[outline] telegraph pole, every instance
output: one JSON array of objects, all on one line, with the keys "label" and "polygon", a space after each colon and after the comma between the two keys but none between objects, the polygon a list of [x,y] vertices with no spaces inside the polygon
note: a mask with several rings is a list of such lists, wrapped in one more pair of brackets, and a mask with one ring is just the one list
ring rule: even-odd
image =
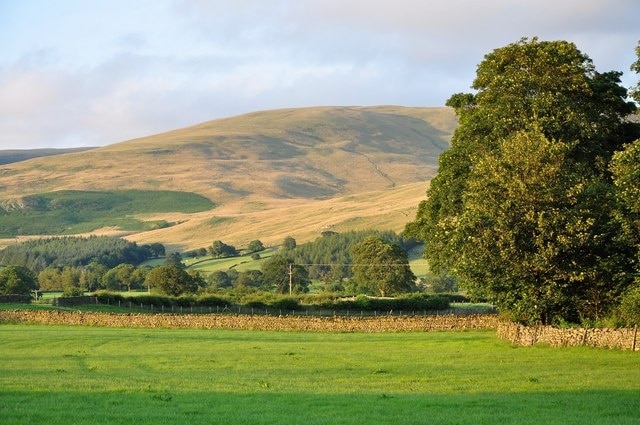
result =
[{"label": "telegraph pole", "polygon": [[292,293],[292,265],[290,262],[289,267],[289,294],[291,297]]}]

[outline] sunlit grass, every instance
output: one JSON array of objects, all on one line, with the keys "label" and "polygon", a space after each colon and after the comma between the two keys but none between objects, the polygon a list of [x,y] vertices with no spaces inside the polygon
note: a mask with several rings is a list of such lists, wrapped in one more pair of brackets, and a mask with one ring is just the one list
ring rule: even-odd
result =
[{"label": "sunlit grass", "polygon": [[515,348],[496,338],[493,332],[451,332],[372,334],[131,329],[17,325],[1,325],[0,330],[0,415],[3,424],[32,423],[232,423],[345,423],[507,423],[633,423],[640,420],[640,358],[637,353],[586,348],[552,349],[547,347]]}]

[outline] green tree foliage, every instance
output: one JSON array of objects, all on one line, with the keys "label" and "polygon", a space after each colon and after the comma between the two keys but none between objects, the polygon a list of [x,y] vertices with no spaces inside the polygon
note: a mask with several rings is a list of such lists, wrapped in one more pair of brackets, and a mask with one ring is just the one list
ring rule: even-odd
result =
[{"label": "green tree foliage", "polygon": [[61,269],[54,267],[47,267],[38,273],[37,277],[40,289],[43,291],[62,291]]},{"label": "green tree foliage", "polygon": [[[565,273],[564,280],[554,276],[552,286],[578,286],[569,291],[575,305],[585,300],[588,282],[602,284],[592,296],[591,314],[581,310],[580,315],[599,314],[604,304],[618,293],[625,279],[613,279],[609,288],[605,276],[617,276],[628,263],[624,258],[626,241],[617,240],[616,224],[609,214],[612,208],[607,165],[613,153],[638,136],[638,126],[626,119],[635,109],[635,104],[626,101],[626,90],[620,86],[620,72],[597,73],[590,59],[570,43],[562,41],[542,42],[534,38],[500,48],[487,55],[478,67],[473,86],[477,93],[452,95],[447,104],[455,109],[460,121],[450,149],[441,155],[439,173],[431,183],[426,200],[420,203],[415,221],[406,226],[406,234],[426,243],[425,256],[436,273],[451,271],[464,277],[460,282],[476,292],[487,291],[490,295],[517,298],[517,294],[504,295],[505,291],[519,292],[520,287],[496,286],[503,269],[493,270],[498,258],[512,251],[512,257],[544,254],[532,248],[549,249],[548,267],[567,271],[572,264],[585,264],[585,258],[598,259],[603,270],[597,273],[590,266],[587,278]],[[523,205],[533,199],[546,196],[557,197],[546,214],[538,210],[531,210],[532,217],[523,216],[521,221],[501,223],[501,236],[491,229],[496,220],[508,220],[510,203]],[[520,142],[520,149],[533,149],[534,158],[542,168],[529,177],[521,170],[512,167],[533,165],[513,163],[507,145]],[[517,317],[532,314],[527,320],[542,320],[534,303],[525,308],[510,305],[505,297],[503,308],[518,310]],[[492,181],[484,183],[477,166],[485,171],[502,170],[516,180],[510,183],[492,174]],[[553,316],[577,313],[566,311],[567,304],[550,296],[546,304],[560,303],[546,312]],[[479,234],[486,241],[493,235],[495,242],[485,254],[473,247]],[[480,199],[479,189],[494,196],[493,201],[504,210],[480,211],[492,207]],[[541,271],[520,268],[519,275],[510,278],[530,282]],[[537,178],[547,186],[529,193],[518,189],[517,184],[529,185]],[[572,168],[564,171],[556,170],[545,159]],[[568,181],[551,181],[543,172],[550,173]],[[566,241],[557,235],[569,232],[571,241]],[[517,239],[526,235],[536,236],[533,240]],[[564,243],[563,256],[555,252]],[[582,236],[575,249],[568,248]],[[495,278],[483,283],[482,276]],[[594,209],[590,216],[586,209],[586,205]],[[514,191],[524,199],[514,199]],[[543,248],[545,238],[549,239],[547,248]],[[558,204],[566,210],[555,210]],[[535,149],[551,149],[547,153]],[[575,226],[563,230],[564,225]],[[603,261],[611,255],[611,262]],[[466,257],[472,251],[475,257]]]},{"label": "green tree foliage", "polygon": [[264,278],[263,273],[259,270],[247,270],[249,271],[240,272],[235,280],[233,284],[235,288],[262,288],[264,283]]},{"label": "green tree foliage", "polygon": [[232,287],[233,282],[230,276],[226,272],[221,270],[218,270],[211,273],[207,278],[207,283],[210,288],[215,289],[223,289]]},{"label": "green tree foliage", "polygon": [[415,278],[409,266],[406,250],[397,245],[388,243],[381,239],[374,236],[370,236],[352,248],[351,253],[353,261],[353,272],[354,280],[359,283],[362,287],[369,288],[375,291],[381,296],[391,296],[411,291]]},{"label": "green tree foliage", "polygon": [[209,253],[212,257],[217,258],[223,258],[237,256],[238,252],[234,246],[226,244],[219,240],[215,240],[209,249]]},{"label": "green tree foliage", "polygon": [[94,260],[110,268],[122,263],[138,264],[152,257],[151,251],[147,245],[139,246],[134,243],[116,237],[98,236],[92,236],[87,238],[75,237],[52,238],[32,240],[9,246],[0,252],[0,264],[23,266],[38,272],[49,266],[59,267],[70,266],[82,266],[87,265]]},{"label": "green tree foliage", "polygon": [[613,305],[617,297],[629,283],[628,277],[618,275],[618,271],[629,269],[629,244],[619,240],[613,214],[615,203],[607,183],[570,158],[571,145],[548,140],[538,131],[519,133],[503,142],[495,154],[485,156],[475,162],[468,181],[469,192],[464,195],[465,210],[459,217],[458,228],[451,241],[458,249],[454,270],[473,293],[490,297],[500,309],[511,311],[518,321],[550,323],[559,319],[575,321],[585,317],[596,318]]},{"label": "green tree foliage", "polygon": [[354,231],[342,233],[332,232],[325,232],[318,238],[312,242],[299,245],[293,251],[288,251],[286,255],[296,264],[310,264],[308,270],[310,279],[321,280],[328,285],[341,283],[343,279],[351,277],[352,273],[350,265],[352,261],[350,251],[352,247],[370,236],[376,236],[387,242],[402,245],[404,240],[392,231],[371,231]]},{"label": "green tree foliage", "polygon": [[[637,60],[631,65],[630,69],[640,76],[640,40],[635,49],[636,57],[637,55]],[[640,103],[640,80],[631,91],[631,95],[635,101]]]},{"label": "green tree foliage", "polygon": [[282,256],[273,256],[263,263],[262,267],[262,271],[264,286],[278,293],[290,293],[288,292],[302,293],[307,292],[310,283],[308,271],[305,266],[293,264],[292,259]]},{"label": "green tree foliage", "polygon": [[29,295],[31,291],[38,288],[37,280],[35,274],[25,267],[15,266],[8,266],[0,269],[0,294],[12,294]]},{"label": "green tree foliage", "polygon": [[292,237],[288,236],[284,238],[282,245],[282,249],[286,251],[290,251],[296,248],[297,244],[296,240]]},{"label": "green tree foliage", "polygon": [[173,252],[166,256],[165,261],[165,265],[176,267],[178,268],[185,269],[185,265],[182,261],[182,257],[180,253],[178,252]]},{"label": "green tree foliage", "polygon": [[171,265],[164,265],[155,268],[149,271],[146,276],[145,285],[149,287],[153,290],[169,296],[178,296],[184,294],[192,294],[197,292],[198,288],[197,281],[182,268]]},{"label": "green tree foliage", "polygon": [[81,268],[71,266],[67,266],[62,269],[61,275],[61,282],[64,296],[79,296],[83,295],[86,288],[82,287],[81,280]]},{"label": "green tree foliage", "polygon": [[618,312],[622,325],[631,327],[640,325],[640,280],[634,285],[632,286],[623,294]]},{"label": "green tree foliage", "polygon": [[[617,197],[620,201],[619,214],[619,218],[625,227],[626,232],[629,238],[633,240],[636,248],[636,277],[640,275],[640,138],[633,143],[626,146],[624,150],[616,153],[612,161],[611,166]],[[640,282],[640,276],[637,280]]]},{"label": "green tree foliage", "polygon": [[136,273],[138,269],[131,264],[123,263],[111,269],[103,275],[102,281],[104,289],[120,291],[124,289],[130,291],[133,289],[139,289],[144,281],[144,277],[140,273]]},{"label": "green tree foliage", "polygon": [[260,240],[254,240],[250,242],[249,242],[247,250],[251,253],[262,251],[266,248]]}]

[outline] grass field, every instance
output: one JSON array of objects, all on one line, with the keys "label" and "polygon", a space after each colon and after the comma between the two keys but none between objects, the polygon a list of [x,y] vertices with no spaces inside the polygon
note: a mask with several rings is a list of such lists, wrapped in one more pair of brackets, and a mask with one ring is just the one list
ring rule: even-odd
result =
[{"label": "grass field", "polygon": [[236,424],[413,424],[436,423],[475,424],[515,423],[522,424],[631,424],[640,421],[640,358],[637,353],[584,348],[554,349],[543,347],[517,348],[497,339],[493,331],[371,334],[135,329],[18,325],[0,325],[0,416],[3,424],[209,424],[213,423]]}]

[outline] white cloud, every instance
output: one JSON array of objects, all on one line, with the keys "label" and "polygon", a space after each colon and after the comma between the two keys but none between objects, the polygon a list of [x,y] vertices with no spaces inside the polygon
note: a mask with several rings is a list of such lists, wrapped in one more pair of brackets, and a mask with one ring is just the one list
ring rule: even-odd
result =
[{"label": "white cloud", "polygon": [[[0,148],[44,146],[94,145],[112,143],[220,117],[262,109],[329,104],[391,104],[439,106],[454,92],[469,90],[478,63],[487,52],[526,36],[574,41],[581,50],[592,57],[598,70],[627,70],[634,58],[640,7],[635,0],[529,0],[442,1],[404,0],[175,0],[87,2],[81,0],[0,2]],[[628,74],[624,85],[635,83],[638,78]]]}]

